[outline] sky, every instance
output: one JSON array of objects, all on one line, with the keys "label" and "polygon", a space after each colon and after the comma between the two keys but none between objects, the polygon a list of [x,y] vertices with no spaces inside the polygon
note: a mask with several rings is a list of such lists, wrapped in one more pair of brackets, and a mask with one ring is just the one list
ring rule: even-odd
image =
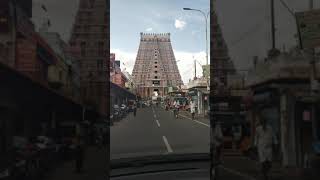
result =
[{"label": "sky", "polygon": [[[270,0],[240,0],[217,0],[216,7],[216,11],[218,15],[218,20],[222,28],[223,34],[228,46],[229,54],[237,69],[246,70],[252,67],[253,56],[259,56],[260,59],[266,57],[268,51],[271,47],[271,28],[270,24],[271,20],[270,11]],[[297,44],[297,40],[293,37],[296,33],[296,26],[294,18],[284,6],[280,2],[280,0],[275,0],[275,17],[276,39],[276,47],[281,50],[288,50]],[[308,10],[309,6],[309,0],[282,0],[295,12]],[[320,8],[320,0],[314,0],[314,8]]]},{"label": "sky", "polygon": [[[177,60],[179,69],[185,83],[189,78],[193,76],[193,55],[201,64],[205,64],[205,38],[204,19],[200,13],[191,11],[183,11],[182,8],[187,7],[197,8],[205,11],[209,11],[209,0],[111,0],[110,34],[111,52],[116,53],[116,58],[123,61],[127,71],[131,72],[138,49],[140,32],[171,33],[172,46]],[[271,48],[270,21],[270,0],[217,0],[216,7],[216,11],[218,15],[218,20],[220,25],[229,50],[229,54],[237,69],[247,69],[252,67],[252,57],[256,55],[261,58],[265,58],[267,51]],[[49,30],[59,32],[64,39],[68,40],[78,5],[78,0],[34,0],[33,19],[37,28],[42,23],[45,17],[49,17],[52,25]],[[297,44],[294,35],[296,31],[295,21],[288,11],[280,4],[280,0],[275,0],[276,28],[276,44],[277,48],[287,50]],[[308,0],[284,0],[293,11],[303,11],[308,9]],[[320,8],[320,0],[314,0],[315,8]],[[46,13],[42,11],[40,4],[46,5],[48,12]],[[202,69],[198,65],[197,70]],[[202,73],[198,71],[198,77]]]},{"label": "sky", "polygon": [[171,41],[178,67],[184,83],[187,83],[194,75],[194,67],[194,58],[198,61],[197,66],[197,76],[201,76],[202,73],[200,64],[204,65],[206,63],[205,56],[205,19],[200,12],[192,11],[184,11],[183,8],[187,7],[201,10],[205,12],[209,12],[210,6],[210,0],[123,0],[110,0],[110,37],[111,52],[116,53],[116,59],[123,61],[122,68],[131,73],[135,62],[140,40],[140,32],[151,33],[170,33]]}]

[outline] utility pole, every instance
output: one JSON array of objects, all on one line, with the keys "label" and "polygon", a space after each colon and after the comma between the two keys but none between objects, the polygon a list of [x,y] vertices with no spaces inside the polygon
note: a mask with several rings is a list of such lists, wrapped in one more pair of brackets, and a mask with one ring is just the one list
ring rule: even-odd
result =
[{"label": "utility pole", "polygon": [[194,64],[195,72],[194,81],[196,78],[196,60],[194,58]]},{"label": "utility pole", "polygon": [[272,40],[272,49],[275,49],[275,43],[276,45],[275,38],[275,24],[274,9],[274,0],[271,0],[271,8],[270,6],[271,10],[271,24]]},{"label": "utility pole", "polygon": [[314,4],[313,0],[309,0],[309,9],[312,10],[314,6]]}]

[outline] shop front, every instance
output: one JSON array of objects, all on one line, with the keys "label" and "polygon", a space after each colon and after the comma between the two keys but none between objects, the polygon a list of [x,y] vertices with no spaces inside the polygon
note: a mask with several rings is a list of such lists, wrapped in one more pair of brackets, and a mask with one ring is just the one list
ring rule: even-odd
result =
[{"label": "shop front", "polygon": [[279,85],[274,88],[266,88],[262,91],[259,89],[252,90],[252,100],[249,111],[251,123],[251,128],[252,134],[251,141],[253,142],[256,127],[259,123],[259,116],[265,118],[274,131],[278,144],[277,149],[274,149],[274,160],[281,162],[282,165],[286,167],[310,167],[312,162],[317,153],[317,142],[319,142],[319,121],[317,117],[320,117],[319,109],[319,101],[309,96],[308,86],[304,85]]}]

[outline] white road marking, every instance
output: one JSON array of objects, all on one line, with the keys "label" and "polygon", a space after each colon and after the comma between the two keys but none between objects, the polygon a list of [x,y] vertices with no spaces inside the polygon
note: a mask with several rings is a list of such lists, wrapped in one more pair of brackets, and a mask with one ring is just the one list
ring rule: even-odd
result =
[{"label": "white road marking", "polygon": [[194,121],[199,123],[208,127],[209,127],[211,126],[207,124],[196,120],[194,120]]},{"label": "white road marking", "polygon": [[156,122],[158,126],[159,128],[160,126],[160,124],[158,120],[156,120]]},{"label": "white road marking", "polygon": [[204,125],[208,127],[209,127],[211,126],[207,124],[199,121],[197,120],[193,120],[190,118],[183,115],[178,115],[180,116],[188,119],[198,123]]},{"label": "white road marking", "polygon": [[248,175],[235,170],[224,167],[220,167],[226,171],[228,171],[228,172],[244,178],[250,180],[257,180],[257,179],[252,177]]},{"label": "white road marking", "polygon": [[154,114],[154,118],[156,118],[156,114]]},{"label": "white road marking", "polygon": [[173,151],[169,143],[168,142],[167,138],[164,136],[163,135],[163,140],[166,146],[168,153],[172,153]]}]

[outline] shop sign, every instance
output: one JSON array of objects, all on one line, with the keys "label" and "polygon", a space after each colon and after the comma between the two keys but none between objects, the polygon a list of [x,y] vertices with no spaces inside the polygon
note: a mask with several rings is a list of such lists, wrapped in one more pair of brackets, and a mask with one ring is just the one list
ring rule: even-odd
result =
[{"label": "shop sign", "polygon": [[310,111],[305,110],[304,112],[303,110],[303,121],[310,121],[311,120],[310,115]]},{"label": "shop sign", "polygon": [[303,48],[312,48],[320,46],[320,9],[315,9],[317,10],[313,10],[301,12],[296,13],[296,15],[298,26],[300,33],[301,41]]},{"label": "shop sign", "polygon": [[210,76],[210,65],[202,65],[203,72],[203,76],[206,78],[209,78]]}]

